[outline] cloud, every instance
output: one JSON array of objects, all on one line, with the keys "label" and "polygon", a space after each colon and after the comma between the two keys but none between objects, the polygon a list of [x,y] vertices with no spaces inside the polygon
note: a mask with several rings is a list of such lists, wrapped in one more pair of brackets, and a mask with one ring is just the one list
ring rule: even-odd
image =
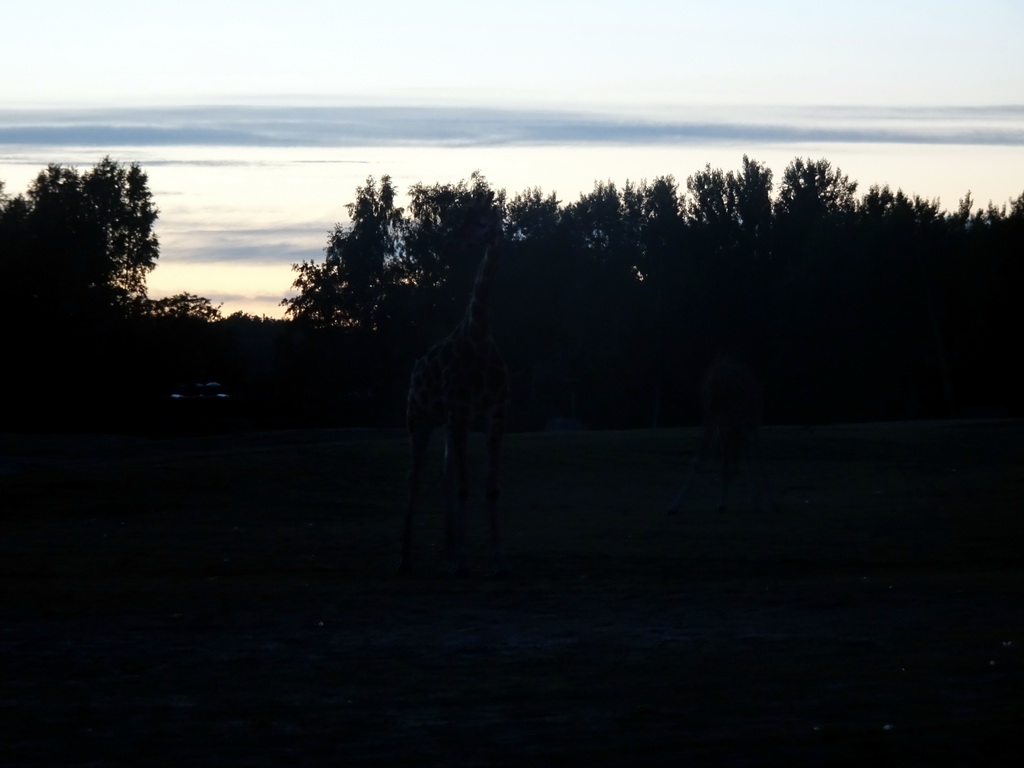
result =
[{"label": "cloud", "polygon": [[153,109],[135,108],[84,110],[0,110],[0,145],[91,146],[237,146],[260,147],[433,146],[490,146],[600,144],[681,144],[714,142],[948,144],[1007,146],[1024,146],[1024,105],[983,107],[885,108],[842,107],[808,108],[692,109],[686,114],[595,113],[516,109],[401,107],[205,107]]},{"label": "cloud", "polygon": [[222,229],[192,229],[186,232],[167,231],[161,235],[161,244],[174,254],[175,262],[189,262],[243,263],[247,265],[290,265],[305,260],[320,258],[328,236],[327,230],[321,226],[311,225],[296,225],[291,227]]},{"label": "cloud", "polygon": [[[280,306],[283,299],[294,295],[294,291],[290,290],[275,293],[260,291],[255,291],[247,293],[199,289],[198,293],[193,290],[188,291],[209,300],[214,307],[218,307],[225,317],[237,311],[241,311],[258,316],[264,315],[278,318],[284,316],[284,307]],[[147,292],[150,299],[157,299],[166,298],[181,291],[152,289]]]},{"label": "cloud", "polygon": [[[286,296],[285,292],[278,294],[257,293],[251,295],[247,294],[226,292],[207,292],[204,297],[209,299],[214,304],[261,303],[277,306]],[[293,295],[294,291],[288,291],[287,295]]]}]

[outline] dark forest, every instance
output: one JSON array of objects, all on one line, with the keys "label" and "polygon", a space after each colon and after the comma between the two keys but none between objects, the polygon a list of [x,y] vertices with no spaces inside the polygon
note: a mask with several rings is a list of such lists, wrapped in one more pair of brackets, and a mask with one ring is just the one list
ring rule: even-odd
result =
[{"label": "dark forest", "polygon": [[510,195],[476,172],[459,184],[414,184],[402,209],[390,177],[368,178],[326,240],[323,259],[294,265],[296,295],[285,300],[286,320],[222,314],[208,299],[188,293],[157,300],[147,298],[146,276],[157,264],[160,249],[153,229],[158,213],[144,169],[105,158],[89,171],[51,164],[21,195],[0,186],[0,320],[4,329],[6,403],[0,430],[163,433],[309,427],[400,427],[412,362],[460,321],[480,257],[445,248],[454,228],[480,193],[493,192],[504,222],[503,262],[493,298],[493,332],[511,373],[513,430],[535,430],[562,423],[598,429],[681,426],[699,421],[697,384],[703,368],[723,349],[745,359],[763,380],[767,423],[804,424],[977,416],[1023,416],[1020,374],[1009,340],[1019,337],[1024,268],[1024,193],[1004,206],[977,207],[968,192],[954,211],[885,186],[862,191],[827,159],[794,159],[777,180],[765,165],[744,156],[738,171],[706,167],[679,183],[672,175],[617,185],[598,181],[591,192],[570,203],[535,188]]}]

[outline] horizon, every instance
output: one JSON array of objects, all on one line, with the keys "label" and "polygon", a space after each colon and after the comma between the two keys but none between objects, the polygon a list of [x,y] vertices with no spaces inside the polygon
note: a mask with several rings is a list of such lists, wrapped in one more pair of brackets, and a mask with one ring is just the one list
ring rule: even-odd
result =
[{"label": "horizon", "polygon": [[771,168],[776,188],[784,168],[795,158],[825,159],[857,183],[858,198],[876,184],[939,203],[940,209],[952,213],[969,192],[973,209],[1004,206],[1024,192],[1024,146],[986,144],[763,142],[758,145],[724,141],[624,143],[505,144],[496,146],[395,145],[387,146],[183,146],[11,147],[0,144],[0,178],[8,195],[18,195],[50,162],[87,169],[107,155],[120,163],[138,162],[147,175],[159,217],[154,228],[160,240],[160,258],[147,280],[149,296],[159,298],[185,292],[207,297],[225,316],[236,311],[281,318],[281,300],[291,295],[292,263],[320,259],[334,224],[348,222],[345,207],[368,177],[390,176],[399,194],[398,205],[404,207],[411,184],[457,183],[479,170],[493,187],[513,195],[534,188],[556,196],[563,206],[592,191],[597,183],[612,182],[621,189],[624,184],[671,175],[686,195],[686,178],[708,166],[737,171],[745,154]]}]

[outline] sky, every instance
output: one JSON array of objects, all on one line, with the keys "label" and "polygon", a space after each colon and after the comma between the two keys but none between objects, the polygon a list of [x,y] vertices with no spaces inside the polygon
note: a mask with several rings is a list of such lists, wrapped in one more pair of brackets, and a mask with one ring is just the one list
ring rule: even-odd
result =
[{"label": "sky", "polygon": [[519,1],[503,5],[451,0],[388,2],[179,2],[163,5],[105,0],[89,3],[40,1],[7,8],[0,34],[0,177],[17,194],[50,161],[88,167],[104,156],[143,164],[160,211],[161,264],[149,278],[150,295],[187,290],[224,301],[224,309],[271,313],[290,283],[289,262],[320,256],[328,232],[367,175],[389,173],[402,185],[459,180],[477,169],[510,193],[537,185],[569,202],[601,180],[625,181],[673,173],[680,182],[707,163],[730,170],[747,154],[780,172],[794,156],[826,157],[862,186],[885,182],[953,207],[969,189],[979,203],[1004,203],[1024,190],[1024,2],[802,2]]}]

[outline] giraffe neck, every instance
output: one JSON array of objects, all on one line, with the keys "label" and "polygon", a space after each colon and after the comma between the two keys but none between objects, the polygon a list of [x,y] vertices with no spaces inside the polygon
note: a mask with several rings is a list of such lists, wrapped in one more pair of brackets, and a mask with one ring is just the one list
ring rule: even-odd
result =
[{"label": "giraffe neck", "polygon": [[467,307],[463,322],[471,330],[478,334],[486,334],[489,329],[489,323],[491,288],[499,259],[496,247],[490,246],[486,251],[477,273],[470,301]]}]

